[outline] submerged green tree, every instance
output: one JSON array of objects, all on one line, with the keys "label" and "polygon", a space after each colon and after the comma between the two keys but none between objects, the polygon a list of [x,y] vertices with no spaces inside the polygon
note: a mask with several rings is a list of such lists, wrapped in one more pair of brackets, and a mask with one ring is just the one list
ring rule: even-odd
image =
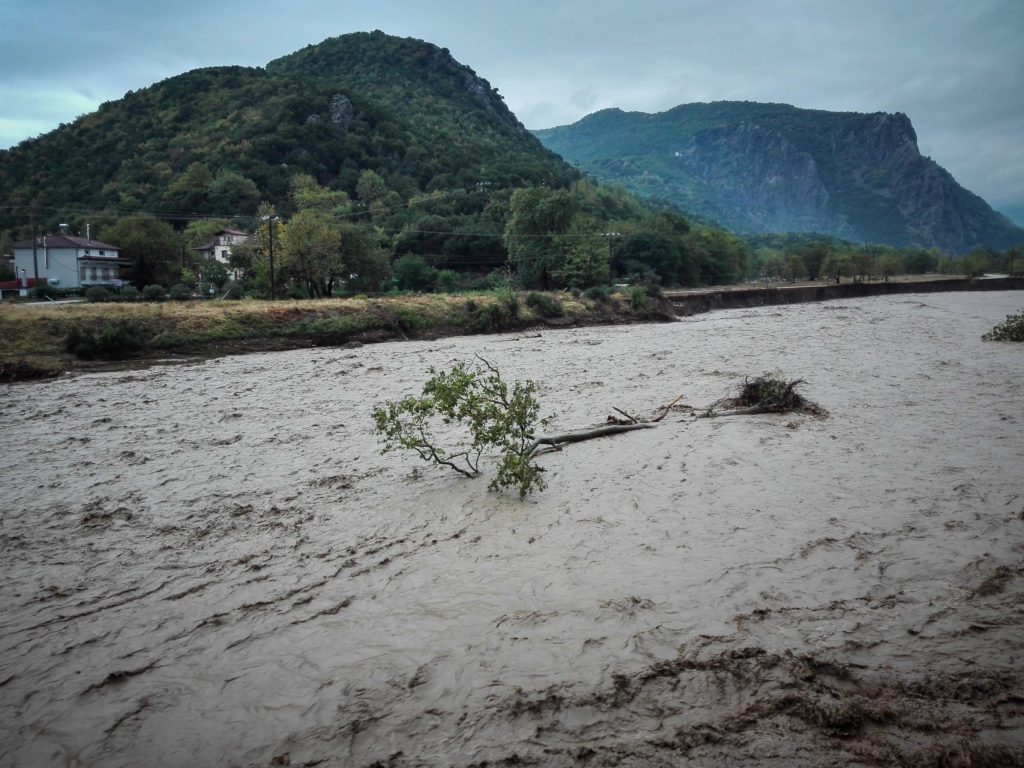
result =
[{"label": "submerged green tree", "polygon": [[[410,396],[398,402],[388,401],[373,410],[375,427],[383,444],[382,454],[399,449],[413,450],[428,463],[447,467],[468,477],[479,475],[481,460],[485,452],[494,451],[499,453],[497,474],[488,486],[492,491],[516,486],[521,498],[534,490],[542,490],[547,487],[541,476],[541,468],[531,461],[535,443],[534,429],[548,423],[551,417],[539,418],[540,406],[535,396],[536,386],[533,381],[515,382],[510,388],[496,368],[482,358],[478,358],[482,364],[470,369],[460,363],[448,372],[429,369],[431,377],[424,385],[421,396]],[[439,422],[445,425],[459,424],[464,433],[452,448],[442,447],[432,431]]]}]

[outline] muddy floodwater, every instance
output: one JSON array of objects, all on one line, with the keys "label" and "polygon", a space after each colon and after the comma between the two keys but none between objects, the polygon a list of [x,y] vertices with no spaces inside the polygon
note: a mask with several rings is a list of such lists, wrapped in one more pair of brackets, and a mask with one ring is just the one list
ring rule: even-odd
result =
[{"label": "muddy floodwater", "polygon": [[[894,296],[717,312],[662,325],[564,330],[261,354],[7,386],[0,393],[0,766],[47,766],[968,766],[1024,764],[1024,345],[979,341],[984,332],[1024,305],[1024,291]],[[744,378],[772,370],[808,382],[801,392],[829,416],[763,414],[707,419],[677,406],[657,427],[571,445],[540,458],[550,488],[525,499],[486,491],[489,476],[468,480],[404,454],[379,455],[370,416],[374,403],[418,392],[430,368],[471,361],[480,353],[510,379],[535,379],[554,433],[600,424],[617,408],[651,418],[674,399],[698,409],[733,393]]]}]

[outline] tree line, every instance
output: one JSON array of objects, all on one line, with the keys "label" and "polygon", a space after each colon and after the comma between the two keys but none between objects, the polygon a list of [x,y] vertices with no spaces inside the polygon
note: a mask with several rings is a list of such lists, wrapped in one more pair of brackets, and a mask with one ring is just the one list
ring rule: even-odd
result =
[{"label": "tree line", "polygon": [[[293,174],[282,206],[259,201],[252,216],[164,220],[154,214],[120,217],[88,216],[95,238],[120,247],[131,266],[121,274],[136,287],[184,285],[204,295],[230,290],[233,295],[278,296],[317,298],[398,290],[443,291],[486,287],[497,269],[508,269],[520,289],[537,290],[583,289],[623,282],[654,289],[727,284],[744,281],[855,280],[888,279],[896,274],[937,272],[974,275],[993,270],[1008,272],[1022,270],[1021,249],[977,251],[955,260],[939,251],[853,243],[806,235],[761,235],[748,240],[669,210],[652,210],[617,186],[598,185],[585,178],[569,179],[560,187],[543,185],[506,187],[480,182],[470,187],[424,193],[396,187],[373,169],[359,172],[354,194],[321,185],[311,174]],[[184,206],[197,204],[229,188],[253,201],[258,193],[247,185],[193,162],[166,190]],[[246,242],[232,247],[228,264],[206,258],[197,248],[227,228],[251,234]]]}]

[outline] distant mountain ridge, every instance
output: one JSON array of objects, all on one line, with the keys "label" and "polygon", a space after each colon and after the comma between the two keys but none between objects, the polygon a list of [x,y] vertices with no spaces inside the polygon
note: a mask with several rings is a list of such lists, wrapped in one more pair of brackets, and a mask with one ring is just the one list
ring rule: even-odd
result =
[{"label": "distant mountain ridge", "polygon": [[918,151],[916,132],[906,114],[832,112],[753,102],[715,102],[683,105],[655,114],[608,109],[589,115],[574,124],[532,132],[549,148],[601,181],[621,184],[634,194],[659,200],[740,233],[815,232],[855,241],[938,248],[955,255],[980,247],[1007,248],[1024,241],[1024,231],[976,195],[961,187],[947,171]]}]

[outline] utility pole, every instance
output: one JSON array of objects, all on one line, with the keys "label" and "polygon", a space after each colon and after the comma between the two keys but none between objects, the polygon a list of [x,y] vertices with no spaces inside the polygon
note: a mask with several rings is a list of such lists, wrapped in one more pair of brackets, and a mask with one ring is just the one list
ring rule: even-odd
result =
[{"label": "utility pole", "polygon": [[33,264],[34,270],[33,274],[34,280],[34,285],[38,286],[39,275],[38,274],[37,241],[34,217],[34,209],[30,209],[30,214],[31,232],[33,247]]},{"label": "utility pole", "polygon": [[270,237],[269,242],[270,246],[269,251],[270,276],[271,294],[271,299],[272,301],[276,299],[276,291],[274,267],[274,224],[276,217],[270,219]]},{"label": "utility pole", "polygon": [[274,270],[274,224],[280,217],[267,215],[262,217],[262,221],[267,221],[269,225],[269,252],[271,300],[276,299],[276,290]]}]

